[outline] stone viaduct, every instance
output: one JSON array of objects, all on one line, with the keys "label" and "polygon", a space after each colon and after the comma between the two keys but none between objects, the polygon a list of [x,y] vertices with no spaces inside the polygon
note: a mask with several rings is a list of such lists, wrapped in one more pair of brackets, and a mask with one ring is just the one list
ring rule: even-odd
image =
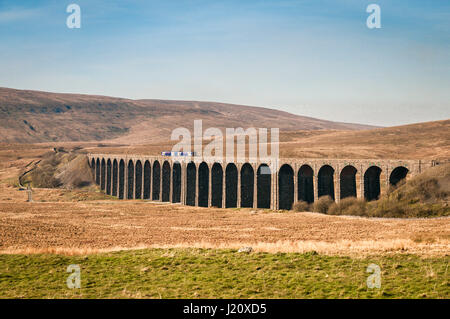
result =
[{"label": "stone viaduct", "polygon": [[95,181],[105,193],[123,199],[141,199],[177,203],[185,205],[205,207],[222,207],[226,208],[239,207],[278,209],[291,209],[296,202],[300,200],[312,203],[322,196],[329,195],[336,201],[349,197],[363,198],[369,201],[376,199],[387,190],[390,185],[394,185],[404,178],[409,178],[434,165],[434,161],[408,160],[387,160],[375,159],[371,160],[351,159],[301,159],[285,158],[278,161],[278,170],[271,172],[268,164],[260,161],[240,163],[226,161],[209,163],[201,157],[193,157],[189,162],[177,160],[171,157],[156,156],[88,154],[89,163],[95,177]]}]

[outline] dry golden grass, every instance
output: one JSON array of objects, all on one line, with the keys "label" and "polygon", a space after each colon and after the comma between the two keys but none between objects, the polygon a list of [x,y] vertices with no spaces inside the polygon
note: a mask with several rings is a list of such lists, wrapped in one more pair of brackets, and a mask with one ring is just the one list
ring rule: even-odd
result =
[{"label": "dry golden grass", "polygon": [[84,255],[127,250],[137,250],[151,248],[159,248],[163,249],[176,248],[226,249],[237,249],[247,246],[251,246],[255,252],[282,253],[299,253],[316,252],[322,255],[334,255],[358,257],[364,257],[374,255],[413,254],[420,255],[426,257],[447,256],[449,252],[449,240],[432,240],[432,242],[419,242],[409,239],[393,239],[373,242],[375,241],[362,240],[358,241],[346,240],[340,240],[335,242],[315,241],[298,241],[282,240],[275,242],[238,242],[214,243],[203,241],[188,243],[166,244],[143,244],[131,247],[122,246],[118,246],[107,248],[91,248],[87,247],[81,248],[72,247],[22,248],[0,250],[0,254],[58,254],[70,256]]},{"label": "dry golden grass", "polygon": [[26,194],[2,185],[1,194],[8,192],[11,200],[0,199],[0,252],[52,252],[68,254],[80,254],[125,249],[168,247],[235,248],[249,245],[259,251],[278,252],[302,252],[314,250],[324,254],[337,254],[362,255],[382,253],[413,253],[425,256],[444,255],[449,253],[450,235],[449,218],[421,219],[373,219],[343,216],[334,216],[312,213],[286,213],[259,211],[255,214],[248,209],[235,210],[186,207],[178,205],[149,203],[141,201],[113,201],[108,200],[96,201],[89,200],[81,202],[61,196],[50,195],[60,201],[48,202],[39,202],[44,199],[48,200],[49,194],[54,190],[40,190],[35,197],[36,203],[25,203]]}]

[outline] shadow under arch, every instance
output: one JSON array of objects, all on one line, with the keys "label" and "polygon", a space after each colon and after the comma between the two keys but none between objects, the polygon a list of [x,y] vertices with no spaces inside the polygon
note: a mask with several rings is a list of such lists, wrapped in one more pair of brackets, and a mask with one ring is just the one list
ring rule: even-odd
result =
[{"label": "shadow under arch", "polygon": [[169,202],[170,200],[170,175],[171,169],[170,164],[168,161],[164,161],[162,171],[162,201],[165,202]]},{"label": "shadow under arch", "polygon": [[97,185],[100,185],[100,161],[98,157],[96,161],[95,174],[95,181]]},{"label": "shadow under arch", "polygon": [[330,196],[334,201],[335,199],[334,186],[334,170],[331,166],[327,165],[323,165],[320,169],[318,173],[318,197],[325,196]]},{"label": "shadow under arch", "polygon": [[116,159],[113,160],[112,177],[112,190],[111,192],[112,196],[118,196],[117,190],[118,178],[118,163]]},{"label": "shadow under arch", "polygon": [[214,163],[211,170],[211,184],[212,182],[211,188],[212,186],[211,193],[211,206],[215,207],[222,208],[223,188],[223,172],[222,165],[219,163]]},{"label": "shadow under arch", "polygon": [[101,190],[105,190],[106,172],[106,166],[105,159],[102,159],[101,164],[101,172],[100,179],[101,177],[100,184]]},{"label": "shadow under arch", "polygon": [[294,200],[294,172],[292,168],[289,164],[285,164],[281,166],[279,172],[279,176],[278,180],[279,186],[279,190],[278,194],[279,198],[279,209],[289,210],[293,208],[292,207]]},{"label": "shadow under arch", "polygon": [[143,195],[143,199],[150,199],[151,183],[151,165],[149,161],[147,160],[146,159],[144,166],[144,176]]},{"label": "shadow under arch", "polygon": [[125,163],[123,159],[121,159],[119,163],[119,190],[118,195],[119,199],[124,199],[125,178]]},{"label": "shadow under arch", "polygon": [[271,172],[270,167],[266,164],[261,164],[257,170],[257,208],[270,208],[271,200]]},{"label": "shadow under arch", "polygon": [[225,175],[225,207],[228,208],[233,208],[237,207],[237,198],[238,176],[238,171],[236,166],[234,163],[230,163],[226,166]]},{"label": "shadow under arch", "polygon": [[189,162],[186,169],[186,205],[193,206],[195,206],[196,188],[196,170],[197,172],[196,166],[194,162]]},{"label": "shadow under arch", "polygon": [[181,166],[179,162],[175,162],[173,163],[172,172],[172,202],[175,203],[180,203],[181,201]]},{"label": "shadow under arch", "polygon": [[343,199],[349,197],[357,197],[356,184],[356,176],[357,170],[354,166],[350,165],[346,165],[341,171],[340,176],[340,199]]},{"label": "shadow under arch", "polygon": [[368,168],[364,174],[364,198],[368,201],[376,200],[379,198],[380,194],[380,176],[382,169],[377,166],[372,166]]},{"label": "shadow under arch", "polygon": [[111,160],[109,159],[107,160],[106,169],[106,193],[107,195],[111,195],[111,191],[112,175],[111,177],[112,171]]},{"label": "shadow under arch", "polygon": [[395,186],[401,181],[406,178],[409,171],[406,167],[402,166],[398,166],[392,171],[389,178],[389,182],[391,186]]},{"label": "shadow under arch", "polygon": [[152,186],[152,200],[159,200],[160,198],[160,181],[161,169],[160,165],[158,161],[155,161],[153,164]]},{"label": "shadow under arch", "polygon": [[298,172],[298,192],[297,197],[299,201],[303,201],[309,203],[314,203],[314,187],[313,182],[314,178],[314,174],[313,169],[308,165],[306,164],[301,166]]},{"label": "shadow under arch", "polygon": [[202,162],[199,166],[198,177],[198,206],[203,207],[208,207],[209,184],[209,168],[206,162]]},{"label": "shadow under arch", "polygon": [[140,160],[139,159],[136,163],[135,168],[135,198],[137,199],[141,199],[142,197],[142,164]]},{"label": "shadow under arch", "polygon": [[246,208],[252,208],[253,206],[254,194],[254,172],[253,167],[248,163],[246,163],[242,166],[241,171],[241,207]]},{"label": "shadow under arch", "polygon": [[132,160],[129,160],[127,174],[128,172],[127,195],[127,199],[133,199],[134,189],[134,164]]},{"label": "shadow under arch", "polygon": [[96,177],[95,176],[95,160],[93,157],[91,160],[90,167],[92,172],[92,176]]}]

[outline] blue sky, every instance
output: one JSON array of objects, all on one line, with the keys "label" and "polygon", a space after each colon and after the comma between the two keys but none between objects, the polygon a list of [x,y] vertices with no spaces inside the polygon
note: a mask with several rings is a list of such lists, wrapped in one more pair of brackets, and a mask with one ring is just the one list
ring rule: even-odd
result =
[{"label": "blue sky", "polygon": [[[98,0],[10,1],[0,0],[0,86],[7,87],[62,92],[96,94],[124,97],[215,101],[271,107],[297,114],[338,121],[385,125],[394,125],[450,118],[450,1],[420,1],[410,0],[372,1],[354,0],[330,1],[310,0],[306,1],[282,0],[260,1],[246,0],[132,1]],[[81,6],[81,29],[68,29],[66,25],[66,8],[71,2]],[[368,29],[366,8],[371,2],[381,6],[381,29]]]}]

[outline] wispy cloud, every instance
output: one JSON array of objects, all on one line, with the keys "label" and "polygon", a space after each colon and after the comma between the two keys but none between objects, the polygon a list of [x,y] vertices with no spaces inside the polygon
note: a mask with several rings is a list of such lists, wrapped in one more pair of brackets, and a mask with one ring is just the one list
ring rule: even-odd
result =
[{"label": "wispy cloud", "polygon": [[34,9],[26,8],[10,8],[10,9],[2,11],[0,11],[0,23],[5,23],[14,22],[22,20],[27,20],[36,17],[40,15],[42,10],[33,8]]}]

